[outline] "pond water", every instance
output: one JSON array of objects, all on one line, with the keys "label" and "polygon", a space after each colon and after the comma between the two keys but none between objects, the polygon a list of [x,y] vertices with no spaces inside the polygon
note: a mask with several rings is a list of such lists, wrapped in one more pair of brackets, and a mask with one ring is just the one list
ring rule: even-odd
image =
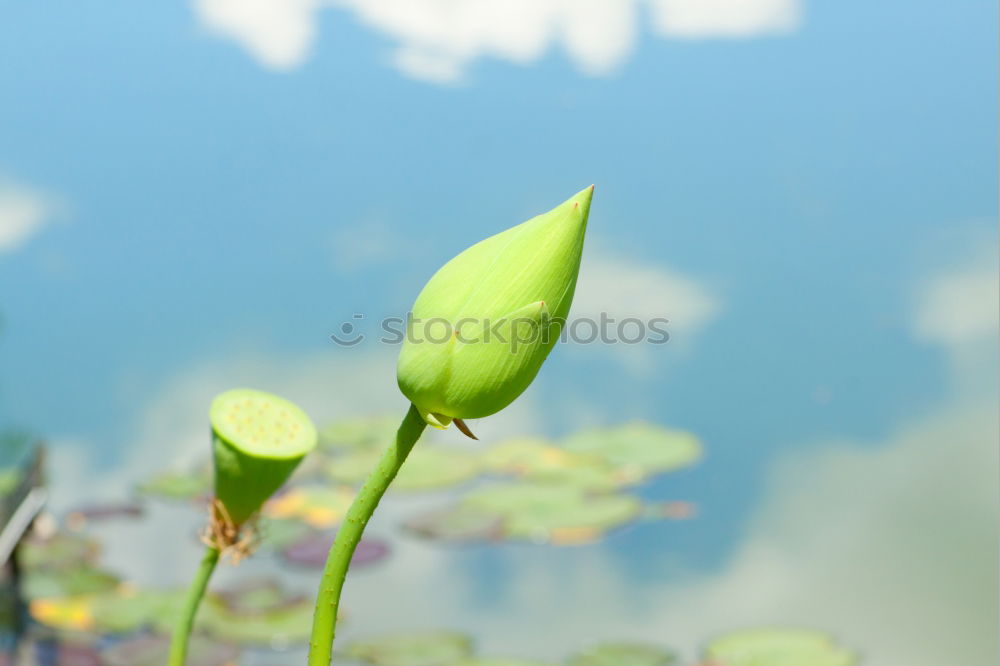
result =
[{"label": "pond water", "polygon": [[[278,393],[300,404],[320,426],[361,418],[401,418],[407,405],[394,384],[395,345],[382,341],[386,318],[404,316],[424,281],[460,250],[596,184],[573,318],[610,324],[610,341],[587,342],[589,323],[556,348],[531,388],[507,410],[471,423],[479,444],[450,429],[431,438],[456,476],[445,487],[392,493],[368,529],[374,550],[387,555],[348,578],[343,645],[395,631],[457,630],[475,640],[477,653],[556,662],[602,641],[625,640],[664,646],[694,664],[717,636],[754,628],[816,629],[872,665],[990,664],[998,658],[997,557],[997,11],[990,3],[635,0],[578,2],[196,1],[156,7],[114,1],[100,5],[8,5],[0,15],[0,430],[34,431],[47,444],[48,510],[59,530],[99,541],[95,565],[137,590],[182,586],[197,564],[201,507],[135,490],[168,471],[192,472],[209,460],[207,405],[220,391],[243,385]],[[512,438],[539,438],[559,449],[581,434],[639,422],[695,437],[700,455],[627,484],[629,519],[597,531],[533,532],[534,508],[522,539],[430,539],[412,522],[503,476],[481,460]],[[219,571],[218,589],[268,577],[308,598],[319,574],[263,547],[250,561]],[[302,663],[300,643],[245,649],[240,664]],[[659,318],[670,338],[627,344],[621,338]],[[317,473],[300,483],[329,491],[352,479]],[[73,522],[74,510],[124,505],[126,510]],[[630,434],[650,456],[674,444]]]}]

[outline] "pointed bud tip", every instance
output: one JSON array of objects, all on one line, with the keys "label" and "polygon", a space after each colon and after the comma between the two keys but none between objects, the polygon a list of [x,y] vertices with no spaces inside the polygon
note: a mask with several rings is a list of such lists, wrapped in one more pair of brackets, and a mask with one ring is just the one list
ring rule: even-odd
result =
[{"label": "pointed bud tip", "polygon": [[582,208],[584,215],[588,214],[591,201],[595,186],[591,185],[577,193],[571,200],[573,203],[573,208]]}]

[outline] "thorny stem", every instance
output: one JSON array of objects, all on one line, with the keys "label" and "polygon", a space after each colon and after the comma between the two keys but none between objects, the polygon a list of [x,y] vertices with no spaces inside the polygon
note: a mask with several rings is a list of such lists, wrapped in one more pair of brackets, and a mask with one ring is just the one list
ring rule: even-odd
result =
[{"label": "thorny stem", "polygon": [[168,662],[168,666],[183,666],[185,662],[189,637],[191,633],[195,617],[209,580],[219,559],[220,552],[216,547],[208,546],[198,571],[192,580],[185,603],[178,618],[172,638]]},{"label": "thorny stem", "polygon": [[308,666],[330,666],[339,602],[346,574],[356,547],[368,522],[384,494],[426,426],[416,407],[411,405],[397,432],[395,443],[387,448],[353,501],[337,533],[326,562],[316,601],[310,643]]}]

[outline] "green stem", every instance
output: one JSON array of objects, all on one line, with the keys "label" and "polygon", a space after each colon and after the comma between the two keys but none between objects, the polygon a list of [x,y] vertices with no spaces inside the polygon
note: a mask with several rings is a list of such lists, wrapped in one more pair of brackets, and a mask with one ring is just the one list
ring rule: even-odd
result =
[{"label": "green stem", "polygon": [[411,405],[397,432],[395,443],[387,448],[355,498],[338,530],[326,563],[317,597],[312,628],[308,666],[330,666],[339,603],[344,580],[353,555],[368,522],[389,485],[395,477],[410,451],[424,430],[426,424],[415,407]]},{"label": "green stem", "polygon": [[185,662],[189,638],[197,611],[211,575],[219,559],[219,550],[213,547],[208,547],[198,570],[190,585],[183,609],[177,620],[171,644],[168,662],[168,666],[183,666]]}]

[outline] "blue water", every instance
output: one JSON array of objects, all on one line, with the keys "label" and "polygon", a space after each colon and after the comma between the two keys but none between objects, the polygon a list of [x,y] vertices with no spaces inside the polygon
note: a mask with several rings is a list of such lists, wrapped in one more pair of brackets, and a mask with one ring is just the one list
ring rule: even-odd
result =
[{"label": "blue water", "polygon": [[[558,436],[579,427],[642,418],[691,430],[702,438],[708,455],[700,465],[643,490],[653,497],[693,500],[700,510],[691,522],[641,525],[585,549],[420,550],[383,577],[366,573],[364,587],[386,595],[409,589],[388,616],[357,598],[359,625],[402,626],[427,590],[446,589],[423,615],[466,624],[488,645],[552,658],[602,632],[668,641],[689,652],[721,630],[763,624],[804,624],[831,631],[876,664],[993,663],[997,652],[996,558],[997,12],[993,3],[764,1],[740,3],[655,2],[527,3],[511,16],[492,16],[497,4],[331,2],[312,9],[261,1],[274,12],[261,19],[235,4],[198,0],[191,5],[0,4],[0,424],[34,429],[50,442],[54,510],[121,495],[145,474],[202,452],[203,411],[214,392],[243,383],[274,390],[303,403],[317,419],[402,408],[391,371],[396,349],[368,341],[352,349],[337,349],[328,336],[358,312],[371,334],[380,318],[403,314],[434,269],[471,243],[547,209],[596,182],[578,309],[672,319],[672,340],[660,347],[560,346],[516,407],[476,424],[487,438],[526,432]],[[139,578],[147,569],[125,541],[113,558]],[[157,572],[159,579],[184,580],[187,565],[180,556]],[[35,206],[15,231],[14,209]]]}]

